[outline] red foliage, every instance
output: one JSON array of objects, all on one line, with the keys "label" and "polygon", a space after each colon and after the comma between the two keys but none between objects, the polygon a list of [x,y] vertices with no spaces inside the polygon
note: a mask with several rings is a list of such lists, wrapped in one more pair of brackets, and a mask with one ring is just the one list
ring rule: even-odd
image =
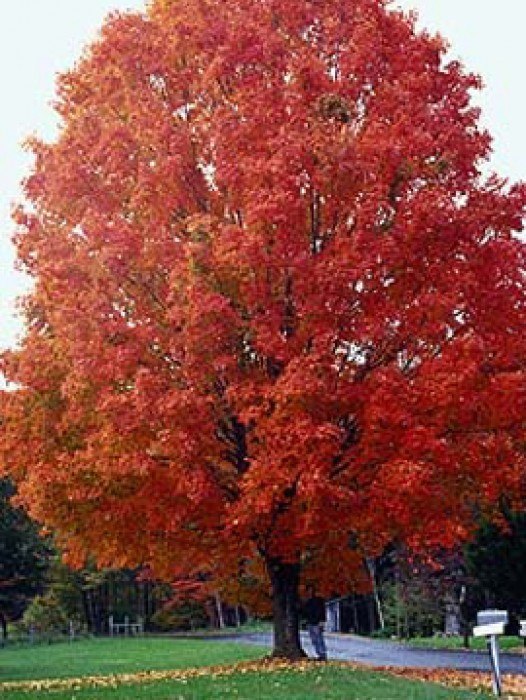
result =
[{"label": "red foliage", "polygon": [[57,107],[64,124],[56,144],[32,143],[37,163],[25,186],[30,205],[18,214],[18,257],[35,279],[35,290],[25,302],[28,328],[22,347],[4,358],[5,373],[19,388],[3,397],[2,464],[19,478],[22,497],[34,516],[57,530],[72,560],[93,552],[102,564],[147,564],[166,576],[175,567],[254,582],[258,557],[300,562],[325,591],[347,588],[360,578],[362,552],[373,555],[397,537],[421,549],[431,543],[450,544],[465,536],[474,513],[502,497],[525,498],[524,244],[514,235],[522,226],[526,189],[480,175],[491,141],[479,127],[469,94],[480,82],[455,62],[445,63],[442,40],[416,33],[413,23],[378,0],[262,0],[153,1],[147,15],[114,15],[76,69],[60,78]]}]

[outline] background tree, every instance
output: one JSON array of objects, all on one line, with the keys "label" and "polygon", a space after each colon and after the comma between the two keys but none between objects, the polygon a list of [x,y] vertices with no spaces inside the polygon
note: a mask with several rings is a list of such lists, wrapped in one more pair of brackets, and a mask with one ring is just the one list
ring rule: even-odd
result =
[{"label": "background tree", "polygon": [[408,550],[402,546],[393,546],[384,555],[381,570],[380,587],[386,621],[386,633],[404,638],[433,636],[436,632],[459,635],[462,631],[462,623],[460,605],[461,592],[469,580],[470,588],[473,581],[466,575],[462,552],[458,550],[453,550],[416,553]]},{"label": "background tree", "polygon": [[114,15],[76,68],[59,80],[57,107],[64,126],[55,144],[30,141],[37,163],[25,186],[29,205],[17,212],[19,259],[36,283],[26,302],[27,334],[20,350],[4,356],[4,372],[21,388],[3,397],[2,463],[20,482],[21,495],[34,514],[59,532],[60,543],[77,563],[94,553],[102,566],[147,564],[166,577],[176,565],[216,583],[230,579],[268,581],[273,604],[276,654],[299,657],[297,602],[301,581],[316,582],[320,593],[347,589],[366,575],[361,562],[380,553],[387,542],[404,540],[414,549],[454,543],[468,534],[475,508],[489,510],[503,491],[518,502],[524,495],[524,323],[525,317],[524,246],[513,234],[521,229],[526,190],[480,174],[491,144],[469,99],[479,80],[446,60],[443,41],[415,31],[414,22],[380,1],[153,0],[146,14]]},{"label": "background tree", "polygon": [[46,591],[63,609],[68,619],[75,622],[76,626],[87,630],[93,634],[107,634],[109,630],[109,617],[113,615],[115,623],[122,623],[127,616],[132,624],[141,619],[146,629],[150,627],[151,619],[174,598],[174,591],[170,584],[154,581],[146,572],[139,570],[117,570],[105,569],[97,570],[92,563],[83,569],[73,570],[56,558],[49,569],[46,581]]},{"label": "background tree", "polygon": [[473,540],[465,548],[466,569],[474,581],[479,597],[489,607],[497,607],[510,611],[513,622],[513,632],[517,632],[517,620],[526,616],[526,589],[525,585],[526,575],[526,514],[513,512],[504,505],[501,510],[500,522],[482,522]]},{"label": "background tree", "polygon": [[43,590],[46,571],[49,565],[51,554],[50,544],[40,536],[37,524],[30,520],[24,511],[11,504],[11,499],[16,491],[8,479],[0,479],[0,622],[3,639],[7,638],[8,630],[7,621],[20,618],[30,599]]},{"label": "background tree", "polygon": [[52,592],[48,592],[43,595],[38,595],[33,598],[26,609],[20,626],[30,635],[30,639],[34,639],[35,633],[40,638],[50,642],[55,638],[63,638],[68,633],[70,622],[65,610],[61,607],[60,603]]}]

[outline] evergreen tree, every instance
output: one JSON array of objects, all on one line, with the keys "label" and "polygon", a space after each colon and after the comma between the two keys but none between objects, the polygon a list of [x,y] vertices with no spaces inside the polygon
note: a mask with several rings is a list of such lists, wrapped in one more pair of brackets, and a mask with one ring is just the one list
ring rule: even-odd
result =
[{"label": "evergreen tree", "polygon": [[482,522],[475,539],[466,548],[465,556],[467,571],[477,583],[483,594],[483,598],[488,606],[502,608],[508,610],[512,617],[526,616],[526,513],[514,513],[508,507],[502,507],[502,521],[498,524],[487,521]]},{"label": "evergreen tree", "polygon": [[21,616],[30,599],[42,590],[51,552],[51,544],[40,536],[37,524],[30,520],[23,510],[14,506],[10,501],[15,492],[14,488],[9,480],[3,478],[0,482],[0,622],[4,640],[7,636],[7,623],[9,619],[16,619]]}]

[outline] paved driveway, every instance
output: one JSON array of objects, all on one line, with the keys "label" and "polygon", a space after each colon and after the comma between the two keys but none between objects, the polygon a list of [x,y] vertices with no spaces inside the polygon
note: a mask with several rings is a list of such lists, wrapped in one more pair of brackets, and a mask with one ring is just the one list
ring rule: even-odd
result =
[{"label": "paved driveway", "polygon": [[[326,640],[329,659],[354,661],[377,666],[392,666],[457,669],[462,670],[479,670],[490,671],[489,655],[485,652],[429,650],[415,649],[399,643],[363,638],[352,635],[326,634]],[[501,668],[503,673],[526,674],[526,657],[518,654],[501,654]],[[272,643],[272,634],[231,635],[228,639],[271,647]],[[314,654],[307,634],[302,633],[302,643],[309,656]]]}]

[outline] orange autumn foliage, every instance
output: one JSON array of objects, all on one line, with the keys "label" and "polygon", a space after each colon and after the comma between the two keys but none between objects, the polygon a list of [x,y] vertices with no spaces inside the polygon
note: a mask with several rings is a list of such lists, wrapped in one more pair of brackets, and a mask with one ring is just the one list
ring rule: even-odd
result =
[{"label": "orange autumn foliage", "polygon": [[3,372],[18,388],[2,396],[1,460],[3,469],[19,478],[21,497],[33,515],[59,533],[60,543],[74,561],[93,553],[102,564],[147,564],[165,576],[183,563],[189,572],[252,582],[274,561],[297,566],[325,592],[344,590],[363,579],[362,555],[372,556],[396,538],[417,547],[452,544],[467,534],[474,513],[505,496],[518,502],[525,496],[524,245],[514,234],[522,228],[526,189],[482,174],[491,145],[469,97],[480,81],[446,58],[442,40],[415,31],[414,22],[378,0],[187,0],[154,0],[145,14],[114,14],[74,70],[59,79],[57,105],[63,126],[56,143],[31,142],[36,164],[25,185],[28,204],[17,211],[19,260],[36,282],[25,304],[28,330],[20,348],[3,356]]}]

